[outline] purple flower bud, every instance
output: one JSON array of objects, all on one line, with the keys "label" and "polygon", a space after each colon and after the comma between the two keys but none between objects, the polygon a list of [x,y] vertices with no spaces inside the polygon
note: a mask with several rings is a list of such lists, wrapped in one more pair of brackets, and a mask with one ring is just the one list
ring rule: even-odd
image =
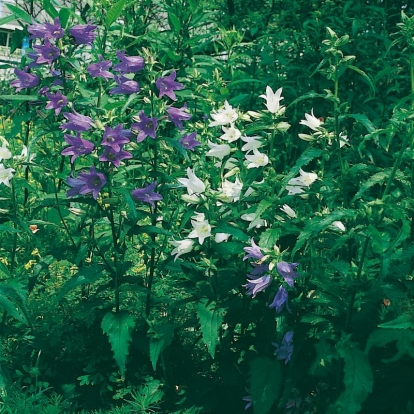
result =
[{"label": "purple flower bud", "polygon": [[139,71],[143,69],[145,65],[144,59],[139,56],[126,56],[124,51],[117,51],[116,54],[118,58],[121,62],[115,65],[114,66],[114,70],[124,73],[134,73]]},{"label": "purple flower bud", "polygon": [[84,131],[88,130],[92,127],[93,123],[93,121],[90,117],[82,115],[78,113],[73,109],[73,113],[69,113],[65,112],[63,115],[69,122],[61,125],[59,128],[63,130],[64,129],[66,129],[76,131]]},{"label": "purple flower bud", "polygon": [[103,59],[102,55],[98,55],[99,59],[99,62],[92,64],[88,65],[87,72],[93,77],[101,77],[105,79],[107,82],[111,77],[111,80],[115,76],[106,69],[108,69],[112,66],[112,62],[109,60],[103,61]]},{"label": "purple flower bud", "polygon": [[184,107],[180,108],[169,107],[167,110],[169,120],[173,122],[177,128],[181,131],[183,129],[183,125],[182,120],[188,121],[191,117],[190,113],[184,111],[187,109],[187,105],[185,102],[183,106]]},{"label": "purple flower bud", "polygon": [[109,90],[110,95],[119,94],[125,94],[129,95],[134,93],[139,92],[140,88],[139,83],[135,81],[128,78],[122,75],[120,76],[114,76],[114,79],[118,86]]},{"label": "purple flower bud", "polygon": [[243,250],[247,253],[249,253],[242,259],[245,260],[251,258],[259,260],[263,258],[264,256],[262,252],[260,250],[259,246],[256,245],[253,238],[252,237],[251,242],[252,247],[245,247]]}]

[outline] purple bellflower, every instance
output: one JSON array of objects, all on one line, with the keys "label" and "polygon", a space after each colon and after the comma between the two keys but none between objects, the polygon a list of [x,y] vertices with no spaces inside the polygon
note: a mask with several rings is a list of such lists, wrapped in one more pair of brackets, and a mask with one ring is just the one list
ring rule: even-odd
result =
[{"label": "purple bellflower", "polygon": [[256,245],[253,238],[252,237],[251,242],[252,247],[246,247],[242,249],[247,253],[249,253],[242,259],[245,260],[251,258],[259,260],[263,258],[264,256],[259,247],[259,246]]},{"label": "purple bellflower", "polygon": [[58,116],[61,111],[62,108],[67,105],[68,101],[67,97],[63,95],[58,90],[54,96],[52,93],[47,93],[45,94],[46,96],[49,100],[46,105],[45,109],[54,109],[55,111],[55,115]]},{"label": "purple bellflower", "polygon": [[116,152],[120,151],[122,145],[130,142],[129,136],[133,137],[133,133],[129,130],[124,130],[122,124],[118,124],[115,128],[111,128],[105,125],[105,130],[101,144],[101,145],[105,146],[110,147]]},{"label": "purple bellflower", "polygon": [[114,79],[118,86],[109,90],[110,95],[119,94],[125,94],[129,95],[140,91],[140,88],[139,83],[126,77],[122,75],[120,76],[114,76]]},{"label": "purple bellflower", "polygon": [[290,311],[288,305],[288,293],[286,289],[282,286],[280,286],[272,302],[269,306],[269,308],[275,308],[276,313],[280,313],[283,309],[286,304],[288,311]]},{"label": "purple bellflower", "polygon": [[99,62],[91,64],[88,66],[87,71],[92,77],[100,77],[104,78],[107,82],[109,78],[110,79],[114,78],[114,75],[107,70],[112,66],[112,62],[109,60],[103,61],[103,57],[102,55],[98,55],[99,59]]},{"label": "purple bellflower", "polygon": [[89,173],[80,173],[76,179],[69,177],[65,182],[73,188],[67,191],[67,197],[72,197],[78,195],[82,195],[92,193],[93,198],[96,200],[100,191],[107,181],[104,174],[96,171],[95,166],[91,166]]},{"label": "purple bellflower", "polygon": [[296,267],[299,266],[299,263],[289,263],[282,261],[277,264],[277,269],[280,275],[284,278],[286,282],[290,287],[294,287],[294,278],[300,277],[300,276],[296,271]]},{"label": "purple bellflower", "polygon": [[122,149],[123,145],[121,145],[119,151],[116,151],[113,147],[109,146],[105,147],[103,154],[100,155],[99,160],[100,161],[107,162],[111,162],[114,166],[119,167],[120,165],[120,161],[124,159],[128,159],[132,158],[132,154],[129,152]]},{"label": "purple bellflower", "polygon": [[180,90],[184,89],[184,85],[182,83],[176,82],[175,81],[176,75],[176,71],[173,71],[171,74],[165,77],[161,77],[156,80],[156,85],[159,91],[159,96],[160,98],[165,95],[169,97],[174,101],[177,99],[174,91],[176,90]]},{"label": "purple bellflower", "polygon": [[265,289],[271,284],[272,280],[271,276],[269,275],[265,275],[256,279],[247,279],[248,283],[245,285],[241,285],[247,289],[246,295],[252,295],[253,298],[261,291]]},{"label": "purple bellflower", "polygon": [[42,24],[39,24],[35,22],[27,28],[28,32],[31,34],[30,38],[33,39],[37,38],[48,39],[61,39],[64,35],[64,31],[61,26],[59,17],[56,17],[53,24],[46,22]]},{"label": "purple bellflower", "polygon": [[288,363],[291,358],[293,351],[294,346],[293,346],[292,342],[293,336],[294,335],[293,331],[288,331],[283,337],[281,345],[280,345],[276,343],[271,343],[276,347],[275,354],[278,360],[284,360],[286,365]]},{"label": "purple bellflower", "polygon": [[79,155],[86,155],[90,153],[94,150],[94,144],[87,140],[81,139],[79,131],[76,137],[65,133],[64,138],[65,140],[70,146],[64,149],[61,154],[65,156],[72,155],[71,160],[72,164]]},{"label": "purple bellflower", "polygon": [[73,109],[73,113],[68,113],[66,112],[62,115],[70,122],[62,124],[59,128],[63,130],[64,129],[66,129],[76,131],[84,131],[88,130],[92,127],[93,123],[93,121],[90,117],[82,115],[78,113]]},{"label": "purple bellflower", "polygon": [[145,115],[144,111],[140,111],[139,116],[139,122],[131,124],[132,130],[139,131],[137,137],[137,142],[140,143],[148,136],[155,140],[156,137],[156,132],[158,125],[158,119],[154,117],[155,118],[150,118]]},{"label": "purple bellflower", "polygon": [[168,119],[174,123],[177,128],[181,131],[183,128],[183,123],[180,121],[186,121],[190,119],[192,115],[184,111],[187,109],[187,105],[185,102],[183,106],[184,107],[180,108],[169,107],[167,110],[168,115]]},{"label": "purple bellflower", "polygon": [[57,47],[50,43],[49,39],[45,39],[45,44],[43,45],[33,46],[33,49],[36,51],[37,55],[36,63],[39,64],[47,63],[47,64],[51,65],[53,61],[57,59],[60,55],[60,51]]},{"label": "purple bellflower", "polygon": [[194,132],[188,135],[186,133],[179,141],[184,149],[194,151],[194,148],[201,145],[201,142],[200,142],[195,139],[198,133]]},{"label": "purple bellflower", "polygon": [[143,69],[145,65],[144,59],[139,56],[126,56],[124,51],[117,51],[116,54],[118,58],[121,62],[115,65],[113,69],[122,73],[134,73],[139,71]]},{"label": "purple bellflower", "polygon": [[269,272],[269,264],[263,263],[265,264],[257,264],[252,262],[250,263],[253,267],[253,268],[248,275],[248,277],[255,278],[256,278],[265,274]]},{"label": "purple bellflower", "polygon": [[18,79],[13,80],[10,84],[11,87],[16,87],[16,92],[18,92],[25,88],[32,88],[38,86],[40,81],[39,77],[33,74],[27,73],[27,71],[25,70],[20,70],[16,68],[15,67],[14,72]]},{"label": "purple bellflower", "polygon": [[77,25],[73,27],[69,30],[69,34],[74,37],[75,43],[79,45],[83,44],[88,45],[90,45],[94,40],[96,36],[97,36],[95,32],[94,32],[97,27],[96,25],[92,25],[88,23],[87,25]]},{"label": "purple bellflower", "polygon": [[157,185],[157,181],[155,181],[151,184],[147,184],[144,188],[136,189],[132,191],[132,196],[135,200],[144,202],[148,203],[154,208],[155,206],[154,201],[159,201],[163,199],[163,198],[160,194],[153,191]]}]

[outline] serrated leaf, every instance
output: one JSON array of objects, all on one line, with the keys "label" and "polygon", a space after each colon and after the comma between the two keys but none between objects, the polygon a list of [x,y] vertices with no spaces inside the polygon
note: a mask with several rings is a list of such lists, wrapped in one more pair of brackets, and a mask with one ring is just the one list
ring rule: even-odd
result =
[{"label": "serrated leaf", "polygon": [[281,364],[275,358],[261,357],[253,360],[250,364],[250,371],[249,376],[250,384],[249,388],[253,403],[252,405],[254,414],[265,414],[269,413],[273,405],[278,398],[282,387],[282,375]]},{"label": "serrated leaf", "polygon": [[373,375],[369,363],[365,354],[346,338],[344,338],[337,344],[337,349],[340,357],[344,359],[344,378],[345,390],[328,410],[326,414],[355,414],[360,412],[362,404],[372,391],[373,385]]},{"label": "serrated leaf", "polygon": [[274,228],[272,229],[268,229],[260,235],[259,243],[259,247],[263,248],[264,249],[273,249],[274,245],[275,245],[279,238],[281,233],[281,229]]},{"label": "serrated leaf", "polygon": [[159,356],[164,349],[168,347],[171,343],[173,339],[174,335],[174,326],[167,324],[166,325],[153,327],[148,333],[151,334],[150,345],[150,358],[154,371],[156,370],[157,363]]},{"label": "serrated leaf", "polygon": [[14,14],[15,18],[23,21],[30,24],[32,23],[32,19],[30,15],[19,7],[15,5],[8,3],[4,3],[5,6]]},{"label": "serrated leaf", "polygon": [[129,352],[129,346],[131,339],[131,332],[135,325],[134,317],[126,311],[121,311],[115,314],[109,311],[103,318],[101,326],[104,333],[108,335],[111,346],[114,353],[114,357],[120,370],[122,377],[125,377],[126,365],[126,358]]},{"label": "serrated leaf", "polygon": [[410,329],[380,329],[372,332],[369,338],[364,352],[368,355],[372,347],[384,347],[392,342],[397,341],[397,353],[393,357],[381,360],[383,361],[381,362],[388,363],[394,362],[406,355],[414,359],[414,332]]},{"label": "serrated leaf", "polygon": [[200,322],[201,330],[204,343],[206,344],[210,355],[214,358],[216,348],[218,341],[219,330],[221,326],[223,318],[224,309],[216,309],[215,306],[216,306],[215,302],[208,303],[208,299],[202,299],[198,304],[196,309],[198,318]]},{"label": "serrated leaf", "polygon": [[364,182],[359,186],[360,188],[358,192],[355,195],[352,200],[353,201],[357,200],[360,197],[369,189],[375,185],[378,184],[382,185],[388,178],[391,172],[391,168],[386,168],[384,170],[374,174],[369,179]]},{"label": "serrated leaf", "polygon": [[82,268],[64,285],[56,297],[56,301],[60,301],[68,293],[75,288],[81,286],[85,284],[92,284],[96,282],[100,278],[103,276],[103,267],[99,265],[94,265]]},{"label": "serrated leaf", "polygon": [[114,4],[108,11],[106,16],[105,23],[105,24],[108,29],[111,25],[111,24],[115,22],[122,12],[125,6],[126,2],[126,0],[120,0]]},{"label": "serrated leaf", "polygon": [[383,323],[377,326],[381,327],[379,328],[398,329],[410,329],[408,328],[414,329],[414,315],[411,311],[411,313],[403,314],[391,321]]}]

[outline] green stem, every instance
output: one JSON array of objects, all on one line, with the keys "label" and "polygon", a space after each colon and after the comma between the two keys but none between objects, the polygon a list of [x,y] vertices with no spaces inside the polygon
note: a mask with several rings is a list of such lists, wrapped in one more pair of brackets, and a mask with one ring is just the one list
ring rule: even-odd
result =
[{"label": "green stem", "polygon": [[[10,264],[10,275],[13,277],[14,270],[15,266],[16,255],[17,245],[17,232],[13,232],[13,245],[11,253]],[[12,180],[11,186],[12,196],[13,208],[14,214],[17,220],[17,209],[16,196],[15,189],[13,181]],[[16,230],[17,226],[16,221],[13,221],[13,226]]]}]

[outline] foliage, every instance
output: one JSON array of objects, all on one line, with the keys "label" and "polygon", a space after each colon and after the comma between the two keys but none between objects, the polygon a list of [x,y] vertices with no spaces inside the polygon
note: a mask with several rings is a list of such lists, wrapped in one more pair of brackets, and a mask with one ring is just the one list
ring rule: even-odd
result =
[{"label": "foliage", "polygon": [[214,413],[243,412],[289,414],[310,413],[413,412],[413,403],[406,398],[411,381],[406,369],[413,359],[413,310],[414,172],[413,156],[414,116],[413,6],[404,2],[298,0],[294,2],[235,0],[220,2],[186,0],[65,2],[44,1],[10,5],[3,24],[17,19],[22,29],[12,34],[12,49],[33,34],[17,69],[6,63],[0,69],[15,69],[12,82],[2,82],[0,148],[0,321],[0,411],[6,413]]}]

